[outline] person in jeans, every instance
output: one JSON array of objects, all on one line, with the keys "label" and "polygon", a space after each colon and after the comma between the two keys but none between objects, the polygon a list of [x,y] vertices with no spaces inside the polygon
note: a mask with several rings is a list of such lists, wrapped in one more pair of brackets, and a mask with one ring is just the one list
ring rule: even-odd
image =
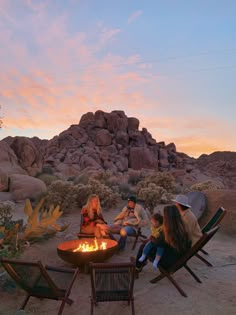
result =
[{"label": "person in jeans", "polygon": [[148,216],[145,210],[141,205],[137,203],[137,200],[135,196],[131,196],[128,198],[128,202],[127,204],[122,210],[115,218],[114,220],[114,224],[110,225],[108,229],[107,233],[118,234],[120,234],[120,238],[118,242],[118,246],[120,250],[124,249],[126,244],[127,236],[132,236],[136,235],[138,227],[142,227],[147,225],[149,221]]},{"label": "person in jeans", "polygon": [[163,248],[158,246],[159,242],[163,242],[164,237],[163,232],[163,225],[162,227],[163,221],[163,216],[158,213],[154,213],[151,217],[151,231],[152,233],[148,239],[143,249],[141,257],[138,258],[136,264],[137,269],[139,265],[139,263],[143,264],[142,263],[147,260],[147,258],[151,252],[155,250],[156,251],[156,255],[153,264],[154,269],[157,269],[158,263],[163,253]]}]

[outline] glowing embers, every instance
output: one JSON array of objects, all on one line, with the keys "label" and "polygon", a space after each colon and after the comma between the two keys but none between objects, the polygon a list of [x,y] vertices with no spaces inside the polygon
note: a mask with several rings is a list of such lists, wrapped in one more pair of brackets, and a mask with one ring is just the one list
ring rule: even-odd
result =
[{"label": "glowing embers", "polygon": [[107,242],[105,241],[103,241],[99,243],[98,242],[96,238],[92,239],[94,240],[81,242],[77,248],[73,249],[73,252],[88,252],[100,250],[106,250],[107,248]]}]

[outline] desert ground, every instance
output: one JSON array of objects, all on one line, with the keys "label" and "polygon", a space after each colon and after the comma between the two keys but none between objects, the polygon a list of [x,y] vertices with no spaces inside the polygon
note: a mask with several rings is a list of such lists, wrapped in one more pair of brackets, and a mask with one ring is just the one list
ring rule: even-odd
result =
[{"label": "desert ground", "polygon": [[[153,269],[151,263],[146,266],[140,274],[139,278],[135,280],[134,289],[136,315],[168,314],[169,315],[183,314],[190,315],[229,315],[236,314],[236,251],[235,236],[226,235],[220,230],[204,248],[210,253],[208,258],[214,267],[208,267],[195,257],[190,260],[189,265],[196,273],[202,281],[200,285],[186,271],[182,269],[177,272],[174,277],[181,286],[188,296],[187,298],[181,296],[168,279],[163,279],[159,282],[152,285],[149,281],[158,274]],[[80,212],[77,213],[63,217],[60,223],[70,223],[69,228],[63,232],[59,233],[51,239],[41,243],[35,243],[26,247],[20,259],[25,260],[36,261],[41,260],[44,264],[48,264],[63,267],[70,267],[70,265],[62,260],[57,254],[57,245],[65,240],[76,239],[76,232],[78,232]],[[70,306],[66,304],[63,314],[70,315],[86,315],[90,314],[90,296],[91,288],[89,275],[81,272],[78,276],[74,285],[70,296],[75,302]],[[7,277],[3,270],[0,271],[0,315],[16,315],[25,295],[24,291],[16,287]],[[30,298],[25,310],[25,315],[38,314],[42,315],[51,314],[57,314],[61,302],[49,300],[39,300],[35,298]],[[110,315],[131,314],[131,309],[125,302],[114,302],[112,303],[100,303],[95,309],[94,315]],[[131,250],[133,239],[128,239],[126,248],[124,252],[115,254],[109,261],[116,262],[125,262],[130,260],[130,256],[135,256],[139,246],[139,242],[134,251]],[[112,224],[112,220],[118,211],[114,210],[107,212],[104,211],[104,215],[108,222]],[[15,214],[16,218],[23,217],[22,204]],[[147,236],[150,232],[149,227],[142,230]]]}]

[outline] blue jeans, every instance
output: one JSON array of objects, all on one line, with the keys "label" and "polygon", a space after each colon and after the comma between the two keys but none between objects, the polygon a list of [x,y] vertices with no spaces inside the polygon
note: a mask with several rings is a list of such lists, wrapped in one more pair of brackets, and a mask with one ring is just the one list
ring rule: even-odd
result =
[{"label": "blue jeans", "polygon": [[144,246],[143,251],[143,255],[144,253],[146,257],[148,257],[152,250],[156,249],[156,255],[161,257],[163,255],[164,249],[165,248],[161,247],[158,246],[154,243],[150,241]]},{"label": "blue jeans", "polygon": [[126,227],[122,227],[120,231],[120,238],[118,243],[119,249],[123,250],[124,249],[126,244],[127,236],[133,236],[137,234],[136,229],[130,226],[124,226]]}]

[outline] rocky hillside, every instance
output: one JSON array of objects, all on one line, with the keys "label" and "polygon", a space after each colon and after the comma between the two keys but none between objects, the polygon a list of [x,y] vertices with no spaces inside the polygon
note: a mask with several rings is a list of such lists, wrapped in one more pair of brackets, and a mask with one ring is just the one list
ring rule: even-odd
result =
[{"label": "rocky hillside", "polygon": [[139,130],[139,119],[132,117],[127,117],[125,113],[117,110],[107,113],[99,110],[94,113],[88,112],[81,117],[79,124],[70,126],[69,128],[50,140],[42,140],[36,137],[32,138],[22,137],[8,137],[0,141],[0,171],[1,187],[0,191],[6,189],[3,184],[5,178],[6,183],[8,174],[24,174],[34,176],[44,168],[48,168],[56,175],[62,178],[66,179],[71,176],[76,176],[86,171],[91,171],[108,170],[118,176],[122,176],[133,170],[137,172],[141,170],[152,171],[171,171],[176,178],[182,183],[184,182],[190,185],[201,180],[212,178],[223,181],[226,186],[235,186],[236,153],[220,152],[209,155],[203,155],[196,160],[183,153],[176,152],[176,147],[174,143],[167,144],[163,141],[158,141],[153,138],[146,128]]},{"label": "rocky hillside", "polygon": [[201,155],[196,161],[196,167],[202,172],[210,177],[218,178],[224,185],[225,187],[229,187],[231,189],[236,189],[236,152],[227,152],[223,151],[225,152],[215,152],[209,155]]}]

